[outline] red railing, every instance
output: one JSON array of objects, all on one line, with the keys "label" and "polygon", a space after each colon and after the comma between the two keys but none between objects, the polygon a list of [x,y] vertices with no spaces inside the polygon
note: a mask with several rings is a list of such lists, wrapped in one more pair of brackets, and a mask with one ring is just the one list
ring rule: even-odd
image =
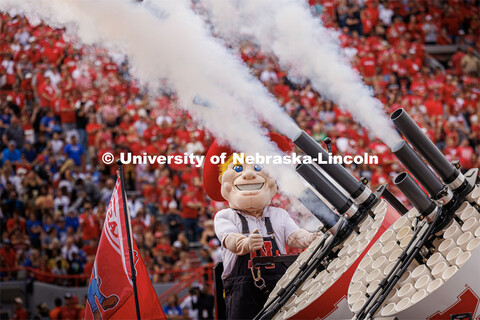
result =
[{"label": "red railing", "polygon": [[[164,304],[167,300],[169,296],[173,294],[177,295],[184,290],[189,288],[194,282],[207,284],[213,293],[213,269],[214,264],[211,263],[201,266],[184,270],[176,270],[175,272],[185,273],[184,278],[179,278],[181,281],[167,290],[158,297],[161,304]],[[158,273],[168,273],[168,271],[161,271]]]},{"label": "red railing", "polygon": [[[43,271],[30,267],[21,266],[16,268],[2,268],[0,271],[2,280],[11,277],[17,273],[22,271],[26,271],[26,276],[41,282],[52,283],[65,286],[75,286],[75,287],[87,285],[90,274],[68,275],[61,275]],[[154,272],[152,274],[171,274],[174,279],[180,281],[179,283],[168,290],[161,297],[165,296],[165,301],[168,296],[173,293],[178,294],[184,289],[190,286],[194,282],[207,283],[211,289],[213,281],[212,273],[213,263],[201,266],[184,270],[178,269],[165,270]]]},{"label": "red railing", "polygon": [[32,267],[26,267],[22,266],[15,268],[3,268],[0,270],[2,274],[2,281],[6,273],[6,278],[14,274],[22,271],[26,271],[26,275],[31,278],[37,281],[49,283],[53,283],[61,285],[76,286],[85,285],[87,280],[90,275],[84,274],[73,275],[71,274],[66,275],[56,274],[39,270]]}]

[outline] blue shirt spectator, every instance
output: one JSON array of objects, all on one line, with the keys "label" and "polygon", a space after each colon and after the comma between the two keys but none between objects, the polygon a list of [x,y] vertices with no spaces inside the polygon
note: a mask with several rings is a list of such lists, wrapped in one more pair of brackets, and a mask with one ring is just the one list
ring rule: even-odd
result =
[{"label": "blue shirt spectator", "polygon": [[174,294],[171,295],[167,297],[167,304],[163,307],[164,313],[167,317],[172,316],[182,316],[183,314],[178,302],[178,297]]},{"label": "blue shirt spectator", "polygon": [[65,226],[66,228],[71,227],[73,228],[74,232],[77,232],[77,230],[79,226],[79,221],[78,216],[75,215],[73,211],[71,211],[70,214],[65,217]]},{"label": "blue shirt spectator", "polygon": [[34,240],[35,239],[39,239],[41,234],[42,228],[42,226],[41,221],[36,218],[35,214],[31,213],[33,214],[30,214],[29,220],[26,221],[26,226],[27,232],[30,238],[30,239]]},{"label": "blue shirt spectator", "polygon": [[66,154],[68,158],[72,159],[74,161],[75,165],[80,166],[82,165],[82,159],[84,152],[84,150],[81,144],[77,143],[77,141],[76,136],[72,136],[71,139],[71,143],[66,145],[64,149],[64,153]]},{"label": "blue shirt spectator", "polygon": [[36,159],[37,155],[37,154],[33,148],[32,144],[27,142],[28,143],[25,143],[24,147],[22,150],[22,154],[25,155],[26,160],[31,163],[32,162]]},{"label": "blue shirt spectator", "polygon": [[40,123],[40,125],[41,131],[45,132],[46,135],[50,138],[52,137],[53,133],[57,128],[58,126],[56,122],[56,119],[52,110],[48,110],[47,114],[41,118]]},{"label": "blue shirt spectator", "polygon": [[11,162],[12,164],[19,163],[21,159],[21,155],[20,150],[16,149],[16,145],[15,141],[11,140],[9,143],[8,148],[5,149],[2,153],[2,159],[1,163],[3,167],[4,164],[7,160]]},{"label": "blue shirt spectator", "polygon": [[50,233],[51,230],[56,229],[56,225],[52,222],[53,223],[46,223],[43,225],[43,229],[45,233]]},{"label": "blue shirt spectator", "polygon": [[11,118],[12,116],[10,114],[1,112],[3,113],[0,114],[0,136],[3,136],[4,132],[5,134],[5,129],[10,123]]},{"label": "blue shirt spectator", "polygon": [[166,305],[168,306],[163,307],[164,313],[167,317],[170,316],[181,316],[184,314],[179,306],[172,306]]}]

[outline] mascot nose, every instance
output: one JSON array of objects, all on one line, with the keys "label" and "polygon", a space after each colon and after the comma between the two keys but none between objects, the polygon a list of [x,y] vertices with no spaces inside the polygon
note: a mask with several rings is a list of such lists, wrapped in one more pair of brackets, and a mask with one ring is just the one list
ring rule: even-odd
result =
[{"label": "mascot nose", "polygon": [[256,178],[257,173],[253,170],[252,169],[247,167],[243,172],[242,176],[244,179],[248,179],[248,180]]}]

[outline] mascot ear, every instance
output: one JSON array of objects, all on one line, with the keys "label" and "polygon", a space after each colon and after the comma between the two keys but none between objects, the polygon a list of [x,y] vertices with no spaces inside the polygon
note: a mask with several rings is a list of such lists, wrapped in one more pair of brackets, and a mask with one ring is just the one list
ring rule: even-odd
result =
[{"label": "mascot ear", "polygon": [[223,174],[221,175],[219,175],[218,179],[220,184],[222,184],[222,180]]}]

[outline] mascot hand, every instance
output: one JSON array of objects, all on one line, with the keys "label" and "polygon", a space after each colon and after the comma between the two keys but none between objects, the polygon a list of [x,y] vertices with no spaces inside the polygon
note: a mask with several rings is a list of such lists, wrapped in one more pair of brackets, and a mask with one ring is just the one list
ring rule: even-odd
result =
[{"label": "mascot hand", "polygon": [[302,249],[307,247],[321,234],[317,233],[311,233],[303,229],[298,229],[298,230],[292,233],[289,237],[287,241],[288,246]]},{"label": "mascot hand", "polygon": [[237,255],[243,255],[260,249],[263,245],[263,238],[261,234],[260,235],[257,229],[248,237],[241,234],[231,233],[233,234],[228,234],[224,240],[224,244],[225,248]]},{"label": "mascot hand", "polygon": [[255,229],[252,234],[248,237],[248,248],[249,252],[253,252],[258,250],[262,248],[263,244],[263,238],[261,234],[259,234],[259,230],[257,229]]}]

